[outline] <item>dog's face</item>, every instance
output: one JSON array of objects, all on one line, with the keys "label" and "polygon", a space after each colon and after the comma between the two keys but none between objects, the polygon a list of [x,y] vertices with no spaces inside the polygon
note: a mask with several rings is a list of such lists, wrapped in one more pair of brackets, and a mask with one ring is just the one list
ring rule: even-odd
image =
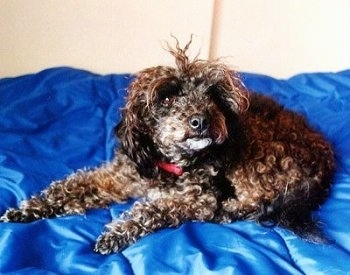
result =
[{"label": "dog's face", "polygon": [[140,172],[147,176],[153,176],[156,171],[155,164],[160,161],[165,161],[183,166],[191,165],[199,157],[205,155],[212,148],[226,143],[234,134],[231,126],[247,106],[247,94],[238,77],[224,65],[220,63],[197,60],[189,62],[185,52],[177,47],[177,51],[171,52],[176,56],[177,68],[165,67],[155,67],[144,70],[139,73],[129,87],[127,101],[122,122],[118,128],[118,133],[123,149],[137,164]]},{"label": "dog's face", "polygon": [[186,79],[179,79],[175,78],[171,81],[163,85],[157,89],[155,97],[152,101],[148,110],[151,119],[143,121],[157,146],[157,148],[163,156],[173,162],[180,162],[188,159],[200,152],[204,151],[213,144],[222,144],[228,136],[225,117],[213,99],[212,92],[213,88],[200,81],[191,81],[190,78]]}]

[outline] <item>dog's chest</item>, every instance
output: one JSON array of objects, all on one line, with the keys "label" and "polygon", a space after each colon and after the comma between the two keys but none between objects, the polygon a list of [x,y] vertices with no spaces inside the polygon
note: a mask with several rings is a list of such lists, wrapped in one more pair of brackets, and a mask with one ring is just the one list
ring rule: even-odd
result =
[{"label": "dog's chest", "polygon": [[188,196],[200,196],[205,193],[210,192],[217,192],[217,183],[216,185],[218,171],[214,167],[210,166],[206,166],[203,168],[196,168],[189,171],[185,171],[181,176],[170,175],[167,173],[162,173],[155,179],[150,180],[150,188],[147,189],[146,199],[151,201],[161,199]]}]

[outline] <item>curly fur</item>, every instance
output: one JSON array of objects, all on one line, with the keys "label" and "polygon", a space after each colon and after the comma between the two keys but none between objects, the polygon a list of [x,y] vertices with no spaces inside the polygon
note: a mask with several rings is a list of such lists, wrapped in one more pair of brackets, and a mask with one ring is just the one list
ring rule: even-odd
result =
[{"label": "curly fur", "polygon": [[175,227],[186,221],[230,222],[240,219],[256,220],[264,224],[277,224],[290,229],[308,240],[317,242],[325,240],[311,217],[311,212],[319,207],[327,196],[334,168],[334,159],[331,146],[321,135],[309,127],[303,117],[285,109],[270,98],[248,92],[235,72],[220,61],[190,60],[186,54],[191,41],[182,49],[177,42],[176,49],[168,49],[175,58],[176,67],[160,66],[146,69],[138,73],[130,85],[121,123],[115,128],[121,144],[112,162],[91,170],[78,171],[65,179],[54,182],[39,195],[21,203],[20,208],[7,210],[0,219],[5,222],[29,222],[34,220],[84,212],[88,209],[107,206],[112,203],[125,201],[131,198],[144,197],[117,220],[107,225],[107,229],[97,240],[95,251],[105,254],[119,251],[143,236],[165,227]]}]

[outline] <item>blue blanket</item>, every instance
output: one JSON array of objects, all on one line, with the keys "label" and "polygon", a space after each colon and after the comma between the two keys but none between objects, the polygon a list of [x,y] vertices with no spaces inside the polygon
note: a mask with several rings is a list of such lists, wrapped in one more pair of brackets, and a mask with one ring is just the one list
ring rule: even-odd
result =
[{"label": "blue blanket", "polygon": [[[287,107],[305,115],[313,126],[325,134],[334,146],[337,159],[337,171],[329,199],[316,214],[322,220],[324,231],[335,243],[324,245],[307,243],[288,231],[277,227],[267,228],[245,221],[224,225],[188,222],[175,229],[165,229],[145,237],[120,253],[105,256],[92,252],[94,242],[103,229],[105,224],[119,216],[121,212],[129,208],[133,201],[121,205],[115,204],[107,209],[90,210],[83,216],[76,215],[53,219],[41,220],[27,224],[0,223],[0,273],[31,274],[231,274],[340,274],[350,273],[350,70],[337,73],[301,74],[284,81],[261,75],[241,74],[247,87],[258,92],[271,95]],[[131,79],[129,75],[98,75],[90,72],[68,68],[54,68],[35,74],[0,80],[0,215],[8,208],[17,206],[21,200],[25,199],[45,188],[52,181],[61,178],[79,168],[96,166],[112,158],[114,146],[119,146],[113,136],[113,127],[120,119],[119,109],[124,103],[125,89]]]}]

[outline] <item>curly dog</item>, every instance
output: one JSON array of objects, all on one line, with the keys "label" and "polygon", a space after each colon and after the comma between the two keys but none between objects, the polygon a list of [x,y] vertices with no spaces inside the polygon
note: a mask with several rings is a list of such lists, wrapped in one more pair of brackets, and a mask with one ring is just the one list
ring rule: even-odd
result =
[{"label": "curly dog", "polygon": [[130,198],[144,198],[135,203],[132,208],[117,220],[110,223],[96,242],[95,251],[105,254],[119,251],[144,236],[165,227],[175,227],[186,221],[193,221],[225,223],[243,219],[254,220],[268,226],[279,225],[293,231],[301,237],[313,242],[321,242],[326,240],[311,214],[327,197],[334,169],[334,155],[330,144],[318,133],[309,127],[303,117],[284,108],[271,99],[254,93],[249,93],[236,73],[220,61],[207,61],[196,58],[190,60],[187,54],[191,41],[182,49],[177,41],[175,48],[169,47],[169,52],[175,57],[176,67],[161,66],[145,69],[138,73],[128,88],[127,100],[122,119],[116,129],[121,145],[112,161],[95,169],[79,171],[62,180],[56,181],[40,194],[22,202],[19,208],[9,208],[0,219],[4,222],[30,222],[38,219],[55,217],[71,214],[80,214],[91,208],[106,207],[110,204],[124,202]]}]

